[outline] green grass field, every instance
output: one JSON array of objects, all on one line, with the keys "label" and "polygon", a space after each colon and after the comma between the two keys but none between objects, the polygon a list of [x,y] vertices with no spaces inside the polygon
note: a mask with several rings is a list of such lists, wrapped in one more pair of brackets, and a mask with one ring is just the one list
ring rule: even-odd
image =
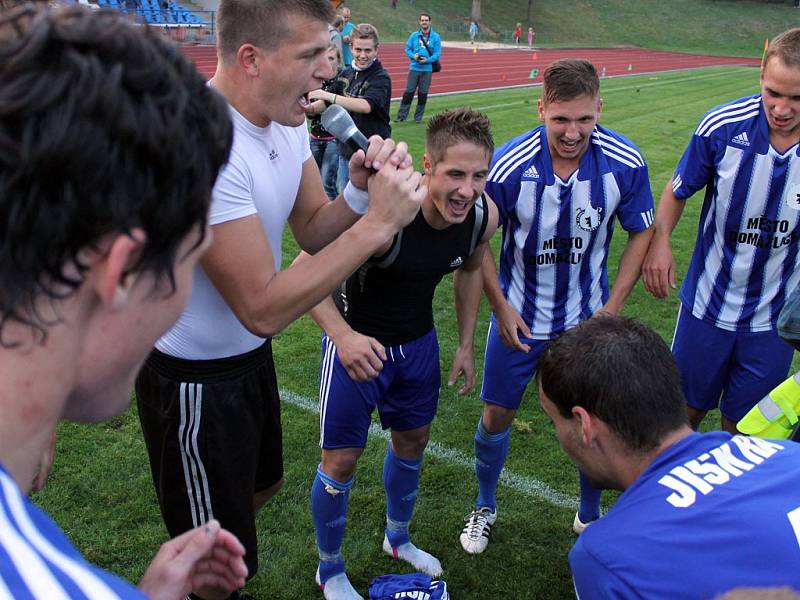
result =
[{"label": "green grass field", "polygon": [[[559,47],[602,47],[631,45],[659,49],[721,55],[760,56],[765,40],[788,28],[800,25],[800,10],[794,9],[790,0],[571,0],[535,0],[532,24],[535,28],[537,45]],[[410,31],[416,29],[419,10],[430,10],[434,27],[441,32],[445,40],[467,39],[471,1],[465,0],[399,0],[397,10],[390,9],[388,0],[346,0],[352,10],[353,22],[370,22],[376,25],[385,41],[405,41]],[[510,42],[510,36],[516,22],[522,22],[527,33],[527,0],[492,0],[482,3],[482,25],[486,26],[479,39]]]},{"label": "green grass field", "polygon": [[[471,462],[473,433],[481,406],[477,391],[461,398],[445,385],[432,435],[433,447],[426,458],[412,536],[417,544],[439,556],[445,568],[444,575],[454,599],[487,598],[568,598],[574,595],[566,556],[574,540],[571,528],[577,490],[577,473],[559,447],[532,391],[527,395],[514,427],[504,483],[499,488],[499,518],[486,553],[470,558],[460,549],[458,534],[476,493]],[[56,465],[46,489],[34,497],[58,522],[90,560],[136,582],[166,534],[160,521],[136,414],[132,408],[122,416],[101,426],[62,425],[60,432]],[[316,565],[314,534],[308,507],[308,492],[318,461],[318,418],[315,412],[321,335],[309,318],[303,318],[275,339],[274,348],[284,403],[286,486],[259,516],[261,570],[247,588],[256,597],[266,599],[322,598],[312,581]],[[649,161],[652,187],[657,196],[667,181],[698,119],[710,106],[758,91],[758,71],[750,68],[722,68],[603,80],[603,123],[634,139]],[[380,475],[386,441],[376,433],[363,456],[351,496],[350,515],[344,549],[352,582],[363,594],[371,578],[390,572],[409,572],[409,568],[384,556],[379,548],[383,537],[384,501]],[[535,126],[539,88],[432,98],[428,113],[466,104],[490,114],[498,143]],[[674,294],[666,301],[655,301],[637,285],[624,312],[650,323],[667,341],[671,336],[678,303]],[[447,277],[436,294],[435,313],[442,350],[442,369],[446,374],[457,341],[451,282]],[[686,271],[702,197],[700,193],[689,204],[674,237],[679,273]],[[421,156],[424,127],[411,123],[395,127],[394,137],[408,141],[416,158]],[[476,353],[480,361],[488,317],[484,301],[479,323]],[[618,231],[610,264],[612,277],[625,234]],[[293,243],[286,239],[285,256],[288,262],[297,251]],[[707,426],[717,427],[718,415]]]}]

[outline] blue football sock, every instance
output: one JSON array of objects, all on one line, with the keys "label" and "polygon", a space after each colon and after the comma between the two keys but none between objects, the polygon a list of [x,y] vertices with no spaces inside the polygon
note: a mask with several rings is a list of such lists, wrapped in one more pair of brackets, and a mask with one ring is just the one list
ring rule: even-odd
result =
[{"label": "blue football sock", "polygon": [[416,501],[418,490],[422,457],[414,460],[398,458],[394,453],[390,442],[388,446],[383,468],[383,481],[386,494],[387,512],[387,520],[386,535],[392,547],[396,547],[409,541],[408,526],[411,519]]},{"label": "blue football sock", "polygon": [[475,507],[485,507],[494,511],[496,507],[496,491],[499,478],[507,456],[510,444],[510,427],[498,433],[490,433],[485,429],[481,418],[478,424],[475,435],[475,455],[476,459],[475,466],[478,484],[478,494]]},{"label": "blue football sock", "polygon": [[580,503],[579,512],[579,518],[584,524],[598,519],[600,515],[600,507],[601,491],[590,484],[584,473],[579,470]]},{"label": "blue football sock", "polygon": [[353,484],[354,478],[346,482],[340,482],[327,475],[319,467],[311,489],[311,511],[316,533],[319,558],[320,579],[323,583],[332,576],[344,572],[344,561],[340,551],[345,531],[349,495],[349,491]]}]

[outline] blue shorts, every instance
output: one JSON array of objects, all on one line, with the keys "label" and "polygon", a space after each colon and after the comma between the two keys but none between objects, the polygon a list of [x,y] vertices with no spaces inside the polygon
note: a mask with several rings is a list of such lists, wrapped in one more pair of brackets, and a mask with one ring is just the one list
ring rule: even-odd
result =
[{"label": "blue shorts", "polygon": [[681,306],[672,345],[672,352],[680,371],[683,390],[689,406],[698,410],[707,411],[719,406],[723,416],[736,423],[759,401],[786,378],[792,361],[793,348],[782,341],[775,331],[757,332],[734,332],[722,329],[694,316],[689,309]]},{"label": "blue shorts", "polygon": [[528,353],[507,347],[501,340],[495,316],[492,314],[488,331],[484,362],[483,382],[481,392],[481,398],[485,402],[502,406],[509,409],[517,410],[521,403],[523,395],[537,368],[539,358],[551,340],[536,340],[518,336],[521,342],[530,346]]},{"label": "blue shorts", "polygon": [[322,449],[365,448],[373,410],[377,406],[382,428],[403,431],[411,430],[430,424],[437,410],[441,380],[438,343],[435,328],[416,340],[401,345],[386,347],[387,358],[383,363],[383,368],[377,377],[363,383],[350,378],[340,361],[335,346],[327,335],[323,336],[320,375],[320,445]]}]

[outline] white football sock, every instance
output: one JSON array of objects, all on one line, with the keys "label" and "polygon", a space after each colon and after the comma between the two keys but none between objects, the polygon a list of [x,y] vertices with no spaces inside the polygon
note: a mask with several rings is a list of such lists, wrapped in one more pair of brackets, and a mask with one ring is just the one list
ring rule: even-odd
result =
[{"label": "white football sock", "polygon": [[395,558],[408,562],[418,570],[432,577],[439,577],[442,573],[442,567],[440,561],[432,555],[416,547],[413,543],[409,542],[393,548],[385,536],[383,544],[383,548],[384,552]]},{"label": "white football sock", "polygon": [[346,573],[340,573],[331,577],[323,584],[320,583],[319,576],[319,572],[317,572],[317,582],[322,589],[325,600],[364,600],[362,596],[357,592],[348,579]]}]

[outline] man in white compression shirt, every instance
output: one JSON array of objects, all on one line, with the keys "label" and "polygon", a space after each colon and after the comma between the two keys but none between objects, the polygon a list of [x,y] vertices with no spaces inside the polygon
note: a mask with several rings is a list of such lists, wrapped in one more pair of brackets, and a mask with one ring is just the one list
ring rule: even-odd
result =
[{"label": "man in white compression shirt", "polygon": [[[327,0],[305,0],[288,3],[275,0],[222,0],[218,12],[218,69],[210,84],[227,98],[234,127],[234,145],[228,165],[222,171],[214,189],[210,218],[215,240],[197,271],[189,305],[174,328],[158,342],[136,383],[139,412],[161,510],[171,536],[215,517],[238,536],[247,549],[246,559],[251,577],[257,570],[255,512],[281,487],[283,474],[279,400],[269,338],[321,300],[390,237],[414,217],[425,194],[404,145],[373,137],[368,153],[357,152],[351,163],[351,184],[336,201],[328,202],[309,144],[304,122],[309,91],[318,89],[330,72],[325,53],[329,43],[327,24],[333,16]],[[282,235],[287,222],[300,246],[315,255],[309,260],[280,272]],[[222,597],[213,589],[201,598]]]}]

